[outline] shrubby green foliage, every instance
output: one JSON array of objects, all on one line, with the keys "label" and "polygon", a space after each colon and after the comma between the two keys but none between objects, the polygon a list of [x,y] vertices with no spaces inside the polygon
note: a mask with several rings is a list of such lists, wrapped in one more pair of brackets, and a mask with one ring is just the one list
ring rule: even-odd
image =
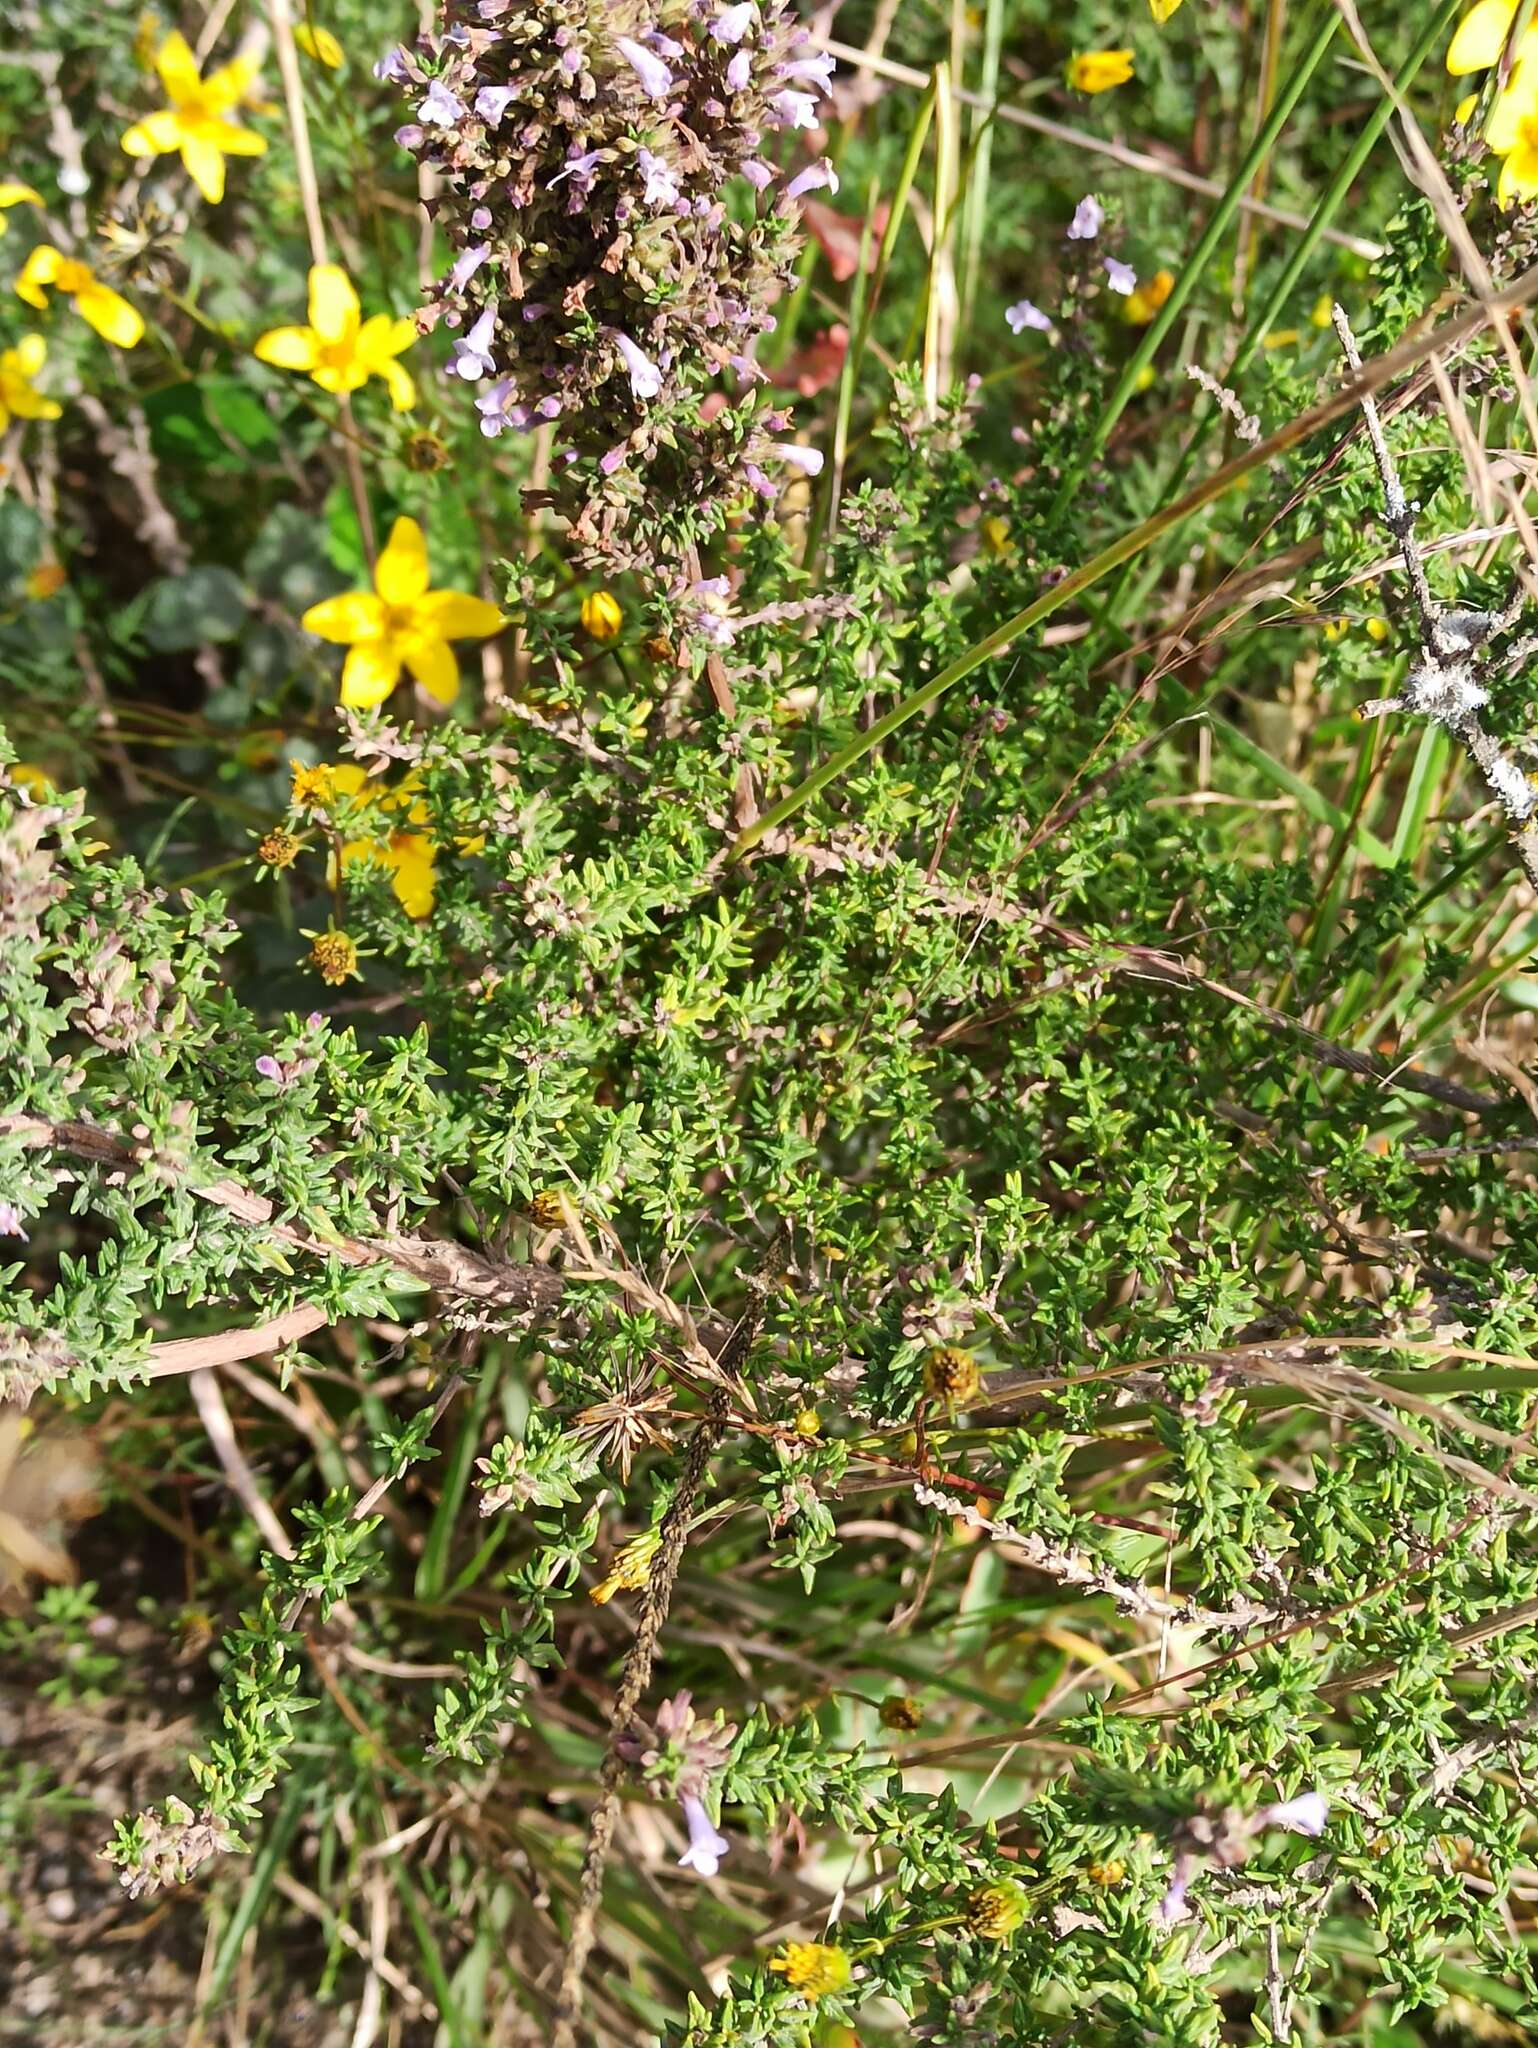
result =
[{"label": "shrubby green foliage", "polygon": [[[1379,398],[1436,601],[1499,610],[1524,516],[1523,327],[1514,359],[1479,294],[1526,304],[1530,224],[1487,190],[1487,159],[1460,128],[1434,190],[1409,195],[1390,151],[1340,179],[1379,95],[1332,10],[1281,27],[1275,131],[1261,153],[1290,225],[1086,156],[949,98],[1034,105],[1070,53],[1127,37],[1138,79],[1070,117],[1099,138],[1121,123],[1183,149],[1191,105],[1223,109],[1218,193],[1251,186],[1258,31],[1194,4],[1161,28],[990,0],[974,24],[903,9],[882,62],[942,71],[863,105],[847,82],[817,117],[843,187],[780,199],[796,124],[774,143],[777,187],[674,243],[659,231],[609,297],[647,301],[669,382],[658,414],[610,333],[574,304],[563,344],[580,462],[563,481],[564,431],[480,433],[460,346],[394,326],[419,303],[415,167],[391,141],[403,93],[463,87],[464,45],[430,36],[375,81],[377,22],[274,10],[285,104],[228,109],[268,145],[200,206],[169,147],[146,180],[125,171],[118,129],[158,104],[133,17],[40,22],[29,73],[54,126],[12,82],[9,167],[36,187],[71,261],[106,231],[114,290],[149,323],[131,348],[93,337],[56,279],[43,384],[60,395],[10,444],[16,471],[0,505],[0,1392],[37,1430],[3,1441],[6,1582],[44,1569],[79,1488],[42,1450],[90,1430],[100,1511],[72,1539],[90,1577],[0,1621],[7,1680],[159,1733],[108,1852],[109,1911],[213,1928],[198,1996],[211,2011],[246,1972],[265,2039],[307,2039],[289,2011],[300,1975],[340,2040],[662,2040],[675,2047],[1520,2039],[1538,2014],[1531,1935],[1531,1774],[1538,1768],[1532,1018],[1538,927],[1511,821],[1438,716],[1352,714],[1405,688],[1425,623],[1402,601],[1382,479],[1316,301],[1348,309]],[[719,9],[491,9],[536,25],[540,92],[579,34],[594,129],[665,162],[683,146],[646,56],[722,92]],[[702,274],[725,250],[800,265],[761,359],[793,391],[795,427],[746,371],[692,441],[708,388]],[[0,1766],[5,1839],[70,1811],[85,1765],[61,1737]],[[1429,132],[1449,109],[1433,74],[1453,14],[1367,24]],[[465,232],[500,118],[406,142],[458,180],[451,245],[420,244],[432,285]],[[1484,715],[1516,764],[1528,713],[1523,661],[1494,678]],[[199,1682],[174,1726],[151,1682],[190,1637]],[[657,498],[593,456],[609,410]],[[768,432],[826,456],[746,477]],[[518,331],[502,337],[502,374],[541,375]],[[850,7],[836,33],[858,43],[879,10]]]}]

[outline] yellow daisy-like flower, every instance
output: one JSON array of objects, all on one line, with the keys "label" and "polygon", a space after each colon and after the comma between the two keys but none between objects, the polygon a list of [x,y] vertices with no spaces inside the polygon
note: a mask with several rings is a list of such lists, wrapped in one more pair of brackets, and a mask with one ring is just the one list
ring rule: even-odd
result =
[{"label": "yellow daisy-like flower", "polygon": [[1077,54],[1071,57],[1067,69],[1067,82],[1072,89],[1088,94],[1098,94],[1131,80],[1133,76],[1133,53],[1131,49],[1109,49]]},{"label": "yellow daisy-like flower", "polygon": [[600,641],[607,641],[617,637],[623,622],[623,613],[618,601],[606,588],[588,594],[582,604],[580,614],[582,627],[592,637]]},{"label": "yellow daisy-like flower", "polygon": [[[29,203],[41,207],[44,203],[42,195],[29,185],[16,181],[0,180],[0,212],[7,211],[21,203]],[[4,224],[0,223],[0,232]]]},{"label": "yellow daisy-like flower", "polygon": [[301,934],[313,941],[307,959],[328,985],[341,986],[350,978],[360,978],[358,965],[359,955],[355,943],[347,933],[329,926],[325,931],[318,933],[305,931]]},{"label": "yellow daisy-like flower", "polygon": [[73,299],[77,311],[106,341],[122,348],[133,348],[145,333],[141,316],[125,299],[98,280],[87,266],[47,244],[34,247],[12,287],[20,298],[37,309],[47,310],[49,287]]},{"label": "yellow daisy-like flower", "polygon": [[490,637],[500,631],[506,620],[493,604],[465,593],[430,590],[428,560],[423,534],[415,519],[399,518],[375,568],[375,591],[348,593],[323,601],[304,612],[302,627],[326,640],[350,647],[342,675],[342,703],[356,709],[381,703],[395,688],[403,667],[441,703],[450,704],[458,692],[459,668],[449,642],[453,639]]},{"label": "yellow daisy-like flower", "polygon": [[362,766],[345,762],[329,770],[333,792],[402,816],[401,826],[392,828],[383,844],[369,839],[346,840],[340,850],[341,866],[380,864],[388,870],[394,894],[409,917],[420,920],[429,915],[435,900],[437,842],[421,828],[428,822],[428,813],[410,777],[395,790],[387,790],[376,783],[372,789]]},{"label": "yellow daisy-like flower", "polygon": [[229,119],[248,93],[260,66],[252,56],[240,56],[203,79],[193,52],[180,32],[173,31],[161,46],[155,64],[170,105],[131,126],[121,138],[124,151],[139,159],[178,151],[187,171],[208,203],[217,204],[225,194],[225,157],[262,155],[268,147],[264,138]]},{"label": "yellow daisy-like flower", "polygon": [[1151,277],[1138,284],[1124,302],[1124,316],[1132,325],[1149,325],[1170,296],[1175,281],[1174,274],[1166,269],[1161,269]]},{"label": "yellow daisy-like flower", "polygon": [[336,70],[341,68],[344,61],[344,52],[336,36],[323,27],[303,21],[295,26],[294,39],[299,51],[329,69]]},{"label": "yellow daisy-like flower", "polygon": [[[1446,62],[1447,73],[1456,77],[1492,67],[1499,62],[1517,14],[1519,0],[1476,0],[1476,4],[1462,19],[1449,47]],[[1530,24],[1516,53],[1519,60],[1538,49],[1538,30]]]},{"label": "yellow daisy-like flower", "polygon": [[310,766],[292,758],[289,763],[291,774],[290,802],[293,808],[300,810],[311,810],[329,805],[335,795],[336,781],[336,769],[330,764],[323,763]]},{"label": "yellow daisy-like flower", "polygon": [[306,373],[325,391],[341,394],[357,390],[373,375],[386,382],[395,411],[409,410],[416,402],[413,378],[395,359],[413,345],[419,337],[413,320],[381,313],[362,321],[359,297],[345,272],[335,264],[320,264],[309,269],[307,326],[272,329],[260,336],[253,347],[257,359],[274,366]]},{"label": "yellow daisy-like flower", "polygon": [[828,1944],[787,1942],[776,1957],[770,1961],[769,1968],[784,1975],[788,1986],[809,2003],[848,1989],[852,1979],[852,1967],[847,1951],[837,1946]]},{"label": "yellow daisy-like flower", "polygon": [[4,432],[13,419],[55,419],[61,416],[61,407],[34,389],[34,381],[46,361],[46,344],[40,335],[28,334],[14,347],[0,351],[0,432]]},{"label": "yellow daisy-like flower", "polygon": [[1503,158],[1497,196],[1502,205],[1538,197],[1538,57],[1517,64],[1505,91],[1496,99],[1485,133],[1490,148]]}]

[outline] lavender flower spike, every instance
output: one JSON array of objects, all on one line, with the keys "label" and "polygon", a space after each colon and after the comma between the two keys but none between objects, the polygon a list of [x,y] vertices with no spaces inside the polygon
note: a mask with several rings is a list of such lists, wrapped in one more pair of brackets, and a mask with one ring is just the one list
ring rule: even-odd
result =
[{"label": "lavender flower spike", "polygon": [[716,18],[711,31],[713,39],[723,44],[732,45],[739,43],[752,25],[755,11],[753,0],[741,0],[741,4],[726,6]]},{"label": "lavender flower spike", "polygon": [[1022,299],[1006,309],[1005,318],[1012,332],[1018,335],[1028,329],[1045,332],[1050,330],[1051,320],[1028,299]]},{"label": "lavender flower spike", "polygon": [[1088,195],[1078,203],[1066,233],[1068,239],[1094,240],[1103,225],[1104,213],[1102,205],[1094,195]]},{"label": "lavender flower spike", "polygon": [[794,200],[806,193],[825,189],[832,195],[836,195],[839,189],[839,180],[830,160],[824,157],[799,172],[787,185],[784,195],[785,199]]},{"label": "lavender flower spike", "polygon": [[690,1836],[689,1848],[679,1860],[680,1868],[691,1868],[704,1878],[714,1877],[718,1872],[720,1861],[729,1851],[730,1843],[713,1826],[700,1799],[688,1792],[681,1794],[681,1801]]},{"label": "lavender flower spike", "polygon": [[467,336],[454,342],[455,359],[451,367],[452,373],[470,383],[493,374],[495,365],[489,351],[497,319],[498,306],[493,302],[484,309]]},{"label": "lavender flower spike", "polygon": [[623,359],[630,378],[632,396],[638,400],[654,398],[661,391],[662,377],[659,368],[630,337],[617,330],[612,334],[615,346]]},{"label": "lavender flower spike", "polygon": [[653,98],[664,99],[673,90],[673,73],[662,59],[629,36],[615,37],[615,45],[634,71],[645,92]]},{"label": "lavender flower spike", "polygon": [[1260,1809],[1255,1818],[1262,1825],[1280,1827],[1317,1839],[1323,1832],[1328,1818],[1328,1800],[1321,1792],[1313,1791]]}]

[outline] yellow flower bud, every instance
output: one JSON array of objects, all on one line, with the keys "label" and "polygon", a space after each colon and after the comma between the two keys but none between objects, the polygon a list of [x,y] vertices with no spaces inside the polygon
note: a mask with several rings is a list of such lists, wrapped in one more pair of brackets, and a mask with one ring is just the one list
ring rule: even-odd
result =
[{"label": "yellow flower bud", "polygon": [[592,637],[602,643],[618,637],[623,621],[623,613],[618,601],[609,590],[603,589],[589,594],[583,601],[580,617],[583,628]]}]

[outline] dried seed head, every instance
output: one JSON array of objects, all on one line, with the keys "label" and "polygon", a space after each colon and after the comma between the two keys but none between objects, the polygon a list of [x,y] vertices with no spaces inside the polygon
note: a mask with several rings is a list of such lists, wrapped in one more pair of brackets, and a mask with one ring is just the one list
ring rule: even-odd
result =
[{"label": "dried seed head", "polygon": [[931,1398],[950,1408],[962,1408],[977,1396],[981,1386],[981,1378],[976,1362],[970,1353],[957,1346],[942,1346],[931,1349],[924,1362],[924,1386]]}]

